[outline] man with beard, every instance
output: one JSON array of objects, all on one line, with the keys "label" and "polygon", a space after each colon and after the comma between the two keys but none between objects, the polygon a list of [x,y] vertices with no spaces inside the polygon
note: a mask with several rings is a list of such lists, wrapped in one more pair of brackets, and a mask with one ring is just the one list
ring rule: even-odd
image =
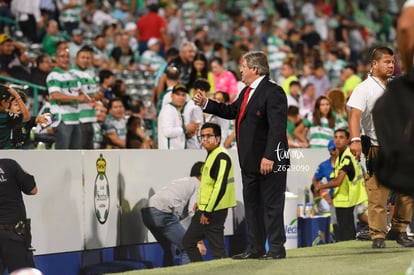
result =
[{"label": "man with beard", "polygon": [[351,109],[348,122],[349,126],[351,139],[350,148],[356,159],[359,159],[362,151],[360,124],[362,125],[365,134],[370,140],[368,155],[366,156],[367,162],[367,171],[370,177],[366,183],[368,198],[369,225],[372,242],[372,248],[385,248],[385,238],[395,240],[401,245],[408,247],[414,247],[414,242],[407,237],[406,229],[412,218],[413,198],[404,194],[398,193],[396,197],[395,210],[392,220],[392,225],[391,229],[387,234],[387,213],[386,204],[390,189],[378,182],[374,168],[374,164],[377,159],[379,147],[372,117],[372,111],[377,100],[384,92],[389,80],[393,76],[395,59],[393,51],[387,47],[376,47],[371,54],[371,72],[366,79],[356,87],[350,97],[347,105]]}]

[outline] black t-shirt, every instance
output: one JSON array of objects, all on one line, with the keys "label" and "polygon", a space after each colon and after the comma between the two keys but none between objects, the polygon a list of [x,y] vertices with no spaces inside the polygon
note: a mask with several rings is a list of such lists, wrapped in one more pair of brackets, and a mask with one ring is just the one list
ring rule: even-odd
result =
[{"label": "black t-shirt", "polygon": [[116,63],[121,65],[125,67],[127,67],[134,63],[134,54],[130,47],[127,52],[123,50],[119,47],[116,47],[112,50],[111,57],[114,59]]},{"label": "black t-shirt", "polygon": [[24,202],[22,196],[22,192],[29,195],[30,193],[36,185],[34,177],[23,170],[17,162],[11,159],[0,159],[0,224],[13,224],[21,220],[26,220],[26,212]]},{"label": "black t-shirt", "polygon": [[23,121],[23,115],[21,114],[12,113],[7,111],[0,111],[0,149],[10,149],[12,144],[12,143],[10,138],[12,129],[20,125]]},{"label": "black t-shirt", "polygon": [[11,55],[7,55],[3,54],[0,55],[0,71],[8,73],[11,76],[18,79],[26,81],[30,81],[30,74],[28,69],[23,66],[20,60],[20,56],[21,54],[19,50],[15,49]]}]

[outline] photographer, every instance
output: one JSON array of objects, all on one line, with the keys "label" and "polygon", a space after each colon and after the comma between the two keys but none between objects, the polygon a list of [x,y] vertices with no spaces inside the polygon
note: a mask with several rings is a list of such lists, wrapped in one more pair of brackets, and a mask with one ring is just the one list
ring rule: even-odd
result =
[{"label": "photographer", "polygon": [[32,254],[31,243],[30,220],[27,220],[25,207],[22,196],[22,192],[28,195],[35,195],[38,191],[34,177],[23,170],[17,162],[11,159],[0,159],[0,264],[0,274],[3,274],[6,267],[9,273],[21,268],[30,267],[34,267],[33,252]]}]

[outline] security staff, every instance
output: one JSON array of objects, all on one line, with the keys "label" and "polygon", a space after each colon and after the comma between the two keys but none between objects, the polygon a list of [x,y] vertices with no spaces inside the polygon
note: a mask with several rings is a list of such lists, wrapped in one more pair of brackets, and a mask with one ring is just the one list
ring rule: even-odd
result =
[{"label": "security staff", "polygon": [[205,123],[201,129],[201,143],[208,153],[202,172],[201,180],[197,204],[198,208],[184,237],[183,242],[184,249],[192,262],[201,261],[202,257],[196,245],[198,241],[207,238],[209,245],[212,257],[216,259],[227,257],[224,245],[224,225],[229,208],[236,206],[236,202],[234,184],[234,171],[230,155],[224,148],[220,146],[221,136],[221,129],[219,125],[212,123]]},{"label": "security staff", "polygon": [[335,163],[334,174],[334,178],[326,184],[318,184],[315,188],[319,190],[334,187],[333,202],[336,212],[337,220],[339,228],[339,241],[354,240],[356,235],[354,216],[354,207],[367,200],[367,195],[365,189],[365,182],[364,180],[361,166],[352,154],[348,146],[349,140],[349,133],[344,129],[337,129],[334,134],[334,142],[338,152],[338,156]]},{"label": "security staff", "polygon": [[7,268],[9,273],[21,268],[30,267],[34,267],[33,254],[31,250],[31,241],[30,224],[26,217],[26,212],[24,202],[22,196],[22,192],[28,195],[35,195],[38,191],[34,177],[23,170],[22,168],[15,160],[2,158],[0,161],[0,264],[0,274],[4,274],[4,269]]}]

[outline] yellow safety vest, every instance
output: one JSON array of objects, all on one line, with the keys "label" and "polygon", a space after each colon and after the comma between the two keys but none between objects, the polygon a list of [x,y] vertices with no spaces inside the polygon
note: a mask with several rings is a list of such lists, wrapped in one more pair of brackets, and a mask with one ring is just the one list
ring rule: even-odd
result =
[{"label": "yellow safety vest", "polygon": [[334,192],[333,203],[335,207],[344,208],[348,208],[359,204],[367,200],[367,195],[365,187],[365,181],[363,177],[362,169],[359,162],[355,158],[351,152],[348,147],[336,160],[335,164],[334,175],[335,179],[338,176],[339,172],[344,166],[349,165],[349,161],[354,166],[355,175],[352,181],[349,179],[348,175],[346,175],[341,185],[334,188]]},{"label": "yellow safety vest", "polygon": [[[219,146],[211,152],[209,154],[206,159],[202,172],[201,180],[198,197],[198,206],[199,210],[207,212],[211,212],[236,206],[236,199],[234,185],[234,171],[233,166],[230,160],[230,170],[227,179],[223,178],[225,173],[226,167],[226,160],[220,160],[218,176],[216,180],[210,177],[211,169],[217,157],[221,153],[225,153],[231,160],[231,157],[227,151],[223,147]],[[225,194],[223,195],[218,203],[217,202],[222,183],[226,185]]]}]

